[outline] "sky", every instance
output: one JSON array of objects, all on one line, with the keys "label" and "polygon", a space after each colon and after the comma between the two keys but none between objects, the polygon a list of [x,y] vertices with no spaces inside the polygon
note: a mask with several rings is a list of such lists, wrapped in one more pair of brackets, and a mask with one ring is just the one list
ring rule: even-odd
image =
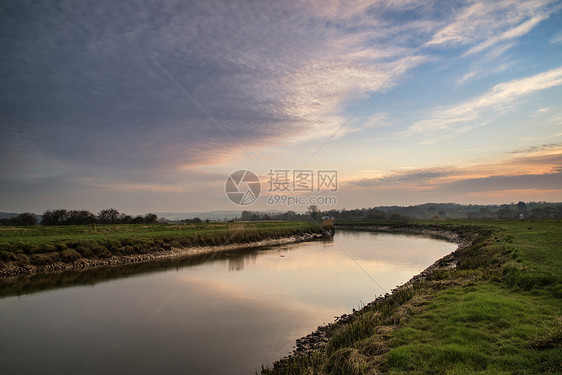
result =
[{"label": "sky", "polygon": [[[0,4],[0,211],[40,213],[53,208],[99,210],[110,207],[129,213],[229,210],[304,210],[315,201],[321,210],[441,202],[496,204],[523,201],[562,201],[562,2],[549,0],[447,1],[386,0],[374,1],[232,1],[198,0],[130,1],[48,1],[4,0]],[[230,201],[224,189],[229,174],[239,170],[251,170],[261,182],[260,196],[243,206]],[[336,172],[337,185],[319,185],[322,171]],[[233,187],[244,194],[250,187],[245,177]]]}]

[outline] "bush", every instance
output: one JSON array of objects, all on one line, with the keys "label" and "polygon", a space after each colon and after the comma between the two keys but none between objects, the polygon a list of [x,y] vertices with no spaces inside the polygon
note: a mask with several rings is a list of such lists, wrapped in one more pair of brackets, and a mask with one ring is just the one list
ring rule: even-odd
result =
[{"label": "bush", "polygon": [[101,258],[107,258],[112,256],[110,255],[112,255],[110,251],[104,247],[100,246],[96,246],[91,249],[94,257]]},{"label": "bush", "polygon": [[17,260],[17,258],[13,253],[6,251],[0,251],[0,261],[4,261],[8,262],[9,261],[13,261]]},{"label": "bush", "polygon": [[34,265],[46,265],[52,263],[52,257],[46,254],[33,254],[30,258],[30,263]]},{"label": "bush", "polygon": [[60,253],[60,259],[64,262],[71,262],[81,258],[80,254],[75,250],[71,249],[69,249]]},{"label": "bush", "polygon": [[90,248],[84,246],[80,246],[76,248],[76,251],[83,257],[87,258],[92,257],[93,253]]}]

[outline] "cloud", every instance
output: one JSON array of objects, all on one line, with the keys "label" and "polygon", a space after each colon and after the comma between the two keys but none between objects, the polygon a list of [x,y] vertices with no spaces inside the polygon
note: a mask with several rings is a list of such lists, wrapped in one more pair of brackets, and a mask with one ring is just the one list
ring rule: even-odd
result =
[{"label": "cloud", "polygon": [[498,161],[475,164],[465,167],[447,166],[428,168],[411,168],[403,170],[394,170],[382,175],[379,171],[377,178],[363,177],[345,182],[352,187],[367,189],[396,189],[404,191],[445,191],[451,193],[459,192],[460,193],[507,190],[512,189],[533,189],[554,190],[559,189],[562,176],[562,144],[544,144],[508,152],[508,156]]},{"label": "cloud", "polygon": [[[0,172],[16,195],[18,183],[31,194],[42,186],[73,186],[87,198],[94,191],[125,191],[184,192],[187,179],[186,171],[248,159],[245,150],[254,158],[295,142],[323,141],[335,133],[354,110],[378,89],[381,95],[397,88],[420,72],[417,68],[439,58],[440,51],[451,47],[480,48],[494,62],[527,30],[554,10],[551,1],[491,2],[456,1],[446,9],[441,1],[422,2],[413,0],[279,2],[271,0],[257,2],[216,0],[120,1],[101,0],[96,2],[7,0],[0,7],[0,70],[4,73],[0,93]],[[427,121],[416,122],[406,133],[411,134],[439,129],[449,129],[443,137],[466,132],[480,123],[466,123],[479,118],[483,110],[502,105],[558,82],[560,77],[552,74],[540,81],[537,75],[533,81],[500,83],[490,93],[458,106],[436,110]],[[336,137],[374,126],[399,123],[380,110],[373,115],[358,113],[357,120],[366,119],[363,125],[343,127]],[[482,76],[487,66],[474,66],[463,81]],[[154,57],[190,95],[186,95],[153,61]],[[500,69],[511,66],[506,60]]]},{"label": "cloud", "polygon": [[437,178],[449,176],[459,172],[452,168],[429,168],[423,169],[413,169],[405,171],[395,171],[386,176],[375,178],[365,178],[355,181],[351,181],[350,184],[355,186],[362,187],[389,186],[411,186],[412,184],[418,186],[426,184]]},{"label": "cloud", "polygon": [[541,174],[531,174],[508,176],[499,175],[482,178],[466,179],[455,181],[444,185],[435,189],[439,191],[454,192],[458,194],[462,194],[480,192],[491,192],[517,190],[530,190],[528,189],[552,191],[553,190],[561,191],[562,181],[562,172],[557,173]]},{"label": "cloud", "polygon": [[551,44],[562,44],[562,32],[559,32],[552,37],[549,42]]},{"label": "cloud", "polygon": [[471,61],[469,71],[462,76],[457,81],[458,84],[463,84],[470,80],[486,78],[493,74],[497,74],[506,71],[515,64],[508,57],[504,55],[509,49],[513,47],[513,43],[504,43],[489,50],[477,59]]},{"label": "cloud", "polygon": [[496,111],[500,111],[521,98],[541,90],[545,90],[557,86],[562,85],[562,66],[533,76],[501,83],[496,85],[486,93],[462,103],[445,108],[441,108],[433,111],[428,118],[417,122],[403,132],[398,133],[399,136],[407,136],[415,134],[439,131],[442,135],[445,130],[445,136],[466,132],[476,126],[480,126],[485,121],[482,117],[485,110],[492,109]]},{"label": "cloud", "polygon": [[[397,86],[410,70],[429,60],[429,56],[420,53],[419,45],[432,38],[431,44],[446,44],[457,39],[463,43],[473,37],[466,29],[483,30],[494,23],[493,34],[506,24],[516,24],[547,2],[527,2],[511,6],[504,1],[484,6],[483,2],[464,6],[453,22],[444,15],[439,2],[422,4],[417,1],[344,2],[340,1],[298,3],[265,1],[257,5],[241,1],[168,1],[164,3],[123,1],[118,4],[105,0],[92,5],[68,1],[34,3],[30,1],[12,2],[1,14],[4,52],[0,65],[6,77],[0,97],[4,158],[9,151],[12,156],[22,147],[38,158],[79,168],[96,165],[109,169],[173,169],[188,165],[216,164],[232,157],[246,157],[239,145],[248,150],[285,142],[328,138],[345,120],[345,107],[352,100],[363,100],[384,84],[383,92]],[[187,98],[151,60],[155,58],[201,105],[204,111]],[[21,163],[20,157],[14,157],[8,164]],[[337,136],[354,130],[346,127]],[[395,71],[399,73],[386,82]]]},{"label": "cloud", "polygon": [[548,143],[550,144],[545,144],[533,146],[527,148],[510,151],[510,153],[517,154],[526,154],[552,150],[560,150],[562,147],[562,143]]},{"label": "cloud", "polygon": [[467,54],[477,53],[498,43],[516,38],[526,34],[535,26],[551,14],[557,10],[557,6],[549,6],[557,3],[553,1],[534,0],[513,2],[509,0],[501,0],[492,2],[484,1],[469,2],[461,5],[453,21],[445,23],[425,45],[431,47],[456,48],[460,46],[472,45]]},{"label": "cloud", "polygon": [[[79,170],[99,165],[108,170],[140,169],[149,171],[219,163],[233,157],[245,157],[238,143],[248,150],[290,140],[322,139],[334,132],[346,118],[341,115],[344,103],[351,98],[364,98],[377,89],[401,66],[400,72],[385,87],[390,90],[407,71],[425,61],[422,55],[406,60],[415,51],[405,37],[425,27],[421,24],[380,25],[386,14],[396,15],[414,8],[414,2],[382,2],[376,11],[370,2],[348,2],[294,3],[265,1],[257,5],[242,1],[168,1],[164,3],[123,1],[118,4],[105,0],[92,5],[68,1],[35,3],[30,1],[13,2],[0,13],[3,33],[1,67],[6,77],[0,97],[3,160],[9,160],[1,167],[9,170],[15,164],[23,165],[17,150],[22,148],[40,159]],[[152,61],[153,56],[200,105],[193,103]]]},{"label": "cloud", "polygon": [[542,21],[547,18],[547,15],[538,15],[540,16],[535,16],[511,29],[506,31],[501,34],[491,38],[489,38],[485,41],[471,48],[467,51],[465,55],[469,55],[480,52],[493,46],[501,42],[508,40],[514,39],[526,34]]}]

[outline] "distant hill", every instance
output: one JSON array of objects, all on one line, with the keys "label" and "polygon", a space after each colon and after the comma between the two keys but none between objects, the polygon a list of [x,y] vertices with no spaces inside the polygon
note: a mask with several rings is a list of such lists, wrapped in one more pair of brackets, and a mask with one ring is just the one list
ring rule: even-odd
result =
[{"label": "distant hill", "polygon": [[369,208],[346,210],[339,210],[323,211],[323,213],[341,220],[351,220],[396,219],[404,218],[415,219],[515,219],[519,218],[542,219],[562,219],[562,203],[552,202],[520,202],[500,205],[470,205],[451,203],[429,203],[412,206],[382,206]]},{"label": "distant hill", "polygon": [[[9,219],[17,216],[21,213],[16,213],[0,212],[0,219]],[[39,223],[41,221],[42,217],[42,215],[37,215],[37,214],[35,215]]]},{"label": "distant hill", "polygon": [[18,213],[14,213],[0,212],[0,219],[8,219],[14,217],[18,215]]}]

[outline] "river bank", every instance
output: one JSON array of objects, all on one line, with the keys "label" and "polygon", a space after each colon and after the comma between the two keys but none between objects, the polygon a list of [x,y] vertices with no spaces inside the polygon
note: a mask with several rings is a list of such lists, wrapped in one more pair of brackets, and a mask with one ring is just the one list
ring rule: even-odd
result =
[{"label": "river bank", "polygon": [[[18,278],[27,276],[106,267],[114,267],[122,265],[192,257],[221,252],[233,251],[239,249],[254,248],[315,240],[329,235],[319,227],[308,224],[296,223],[280,228],[271,226],[255,228],[255,223],[249,224],[247,229],[244,224],[238,223],[225,230],[219,227],[216,231],[210,230],[203,234],[199,232],[186,234],[182,237],[176,236],[169,238],[158,235],[141,238],[127,238],[119,240],[106,239],[98,240],[75,238],[69,240],[45,241],[31,244],[36,251],[30,254],[25,253],[26,245],[20,245],[23,249],[9,250],[1,249],[3,260],[0,264],[0,278]],[[44,249],[60,250],[50,251]]]},{"label": "river bank", "polygon": [[460,372],[489,371],[510,372],[521,369],[534,373],[560,370],[560,340],[562,329],[562,318],[560,314],[560,247],[560,224],[552,222],[481,222],[422,222],[390,225],[362,223],[337,226],[339,228],[413,234],[438,237],[459,243],[457,249],[388,294],[377,299],[358,311],[338,317],[334,323],[319,327],[316,331],[298,340],[293,354],[262,370],[262,374],[319,373],[326,374],[416,373],[444,374],[455,367]]}]

